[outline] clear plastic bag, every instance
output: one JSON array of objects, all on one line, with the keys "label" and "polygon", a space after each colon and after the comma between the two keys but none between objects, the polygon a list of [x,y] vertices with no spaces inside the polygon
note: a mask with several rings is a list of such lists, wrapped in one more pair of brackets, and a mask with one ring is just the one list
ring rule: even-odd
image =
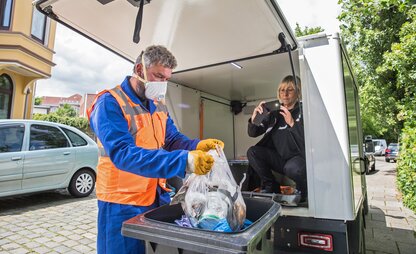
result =
[{"label": "clear plastic bag", "polygon": [[220,147],[215,150],[208,151],[214,158],[214,164],[212,170],[206,175],[199,175],[191,174],[185,182],[183,187],[179,191],[177,195],[173,198],[172,203],[181,203],[184,211],[193,226],[205,229],[213,230],[226,219],[231,230],[234,231],[240,230],[244,223],[246,215],[246,206],[243,199],[240,186],[235,182],[223,150]]}]

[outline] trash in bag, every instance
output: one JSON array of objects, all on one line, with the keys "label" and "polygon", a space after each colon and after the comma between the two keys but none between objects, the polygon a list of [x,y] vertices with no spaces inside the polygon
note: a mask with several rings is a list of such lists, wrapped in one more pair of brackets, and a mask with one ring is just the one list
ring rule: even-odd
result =
[{"label": "trash in bag", "polygon": [[240,230],[244,224],[246,213],[246,207],[241,192],[241,187],[235,182],[224,153],[221,147],[217,146],[217,150],[212,150],[208,152],[214,159],[214,164],[211,171],[205,175],[201,175],[191,174],[187,179],[184,184],[172,200],[171,204],[181,203],[182,207],[192,226],[204,229],[213,230],[219,228],[218,225],[223,224],[225,219],[232,231]]}]

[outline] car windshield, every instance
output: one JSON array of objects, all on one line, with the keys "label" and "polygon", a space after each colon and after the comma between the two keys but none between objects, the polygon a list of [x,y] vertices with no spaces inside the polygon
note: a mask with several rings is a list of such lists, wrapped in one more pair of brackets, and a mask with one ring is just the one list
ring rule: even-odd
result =
[{"label": "car windshield", "polygon": [[398,144],[390,144],[388,147],[388,149],[393,150],[393,151],[398,150]]}]

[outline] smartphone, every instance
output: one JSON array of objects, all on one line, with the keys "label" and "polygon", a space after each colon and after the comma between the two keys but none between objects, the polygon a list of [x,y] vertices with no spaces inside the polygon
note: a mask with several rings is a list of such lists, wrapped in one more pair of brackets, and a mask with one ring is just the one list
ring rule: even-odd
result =
[{"label": "smartphone", "polygon": [[262,105],[263,107],[263,113],[261,114],[257,114],[255,118],[253,119],[253,123],[259,126],[262,123],[269,113],[269,112],[273,111],[280,110],[280,102],[277,100],[273,101],[267,102]]},{"label": "smartphone", "polygon": [[273,111],[280,110],[280,102],[278,100],[267,102],[264,104],[263,105],[269,112]]}]

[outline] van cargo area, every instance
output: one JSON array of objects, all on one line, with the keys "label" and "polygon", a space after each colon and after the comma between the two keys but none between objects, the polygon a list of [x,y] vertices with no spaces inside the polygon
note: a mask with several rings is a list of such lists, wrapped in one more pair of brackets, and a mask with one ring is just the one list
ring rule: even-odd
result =
[{"label": "van cargo area", "polygon": [[[348,136],[348,130],[354,130],[353,123],[345,120],[349,118],[358,121],[354,102],[357,98],[357,92],[340,39],[337,34],[331,35],[322,34],[298,39],[302,49],[302,56],[298,50],[292,52],[295,71],[300,75],[302,82],[302,99],[305,125],[308,189],[308,203],[301,207],[282,206],[282,211],[273,228],[274,250],[280,253],[302,251],[308,250],[308,253],[320,253],[330,250],[336,253],[344,253],[346,248],[352,253],[360,253],[364,245],[364,224],[363,203],[366,195],[365,191],[364,166],[358,158],[362,151],[358,149],[360,142],[357,134]],[[247,134],[248,121],[255,106],[262,100],[271,100],[276,98],[276,87],[282,76],[290,75],[290,62],[287,52],[237,62],[243,69],[238,69],[228,63],[176,73],[172,77],[168,92],[170,112],[181,130],[187,134],[206,138],[215,137],[225,141],[225,152],[230,161],[230,166],[237,181],[241,180],[248,167],[246,153],[249,147],[257,143],[260,138],[250,138]],[[314,247],[308,248],[308,244],[300,245],[300,238],[304,234],[306,241],[313,241],[322,236],[328,236],[324,243],[329,249],[325,250]],[[334,70],[334,63],[338,63],[337,68],[344,68],[344,72],[350,76],[329,75],[328,73],[340,73]],[[237,112],[231,105],[237,102],[241,105],[241,112]],[[247,190],[247,182],[242,183],[243,190]],[[344,147],[340,142],[345,142]]]}]

